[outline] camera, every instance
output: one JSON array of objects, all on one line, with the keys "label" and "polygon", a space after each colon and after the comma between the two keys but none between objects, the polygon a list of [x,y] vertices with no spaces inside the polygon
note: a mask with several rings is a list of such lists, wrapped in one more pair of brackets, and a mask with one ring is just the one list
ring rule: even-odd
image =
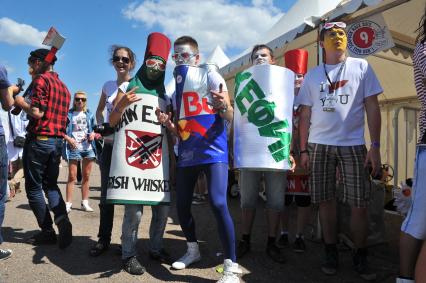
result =
[{"label": "camera", "polygon": [[16,86],[20,89],[18,90],[21,91],[23,90],[23,86],[25,85],[25,81],[21,78],[17,78],[17,82]]},{"label": "camera", "polygon": [[95,125],[93,129],[95,133],[99,133],[102,136],[106,136],[110,135],[114,133],[115,129],[114,127],[111,127],[109,123],[102,123],[104,124],[96,125]]}]

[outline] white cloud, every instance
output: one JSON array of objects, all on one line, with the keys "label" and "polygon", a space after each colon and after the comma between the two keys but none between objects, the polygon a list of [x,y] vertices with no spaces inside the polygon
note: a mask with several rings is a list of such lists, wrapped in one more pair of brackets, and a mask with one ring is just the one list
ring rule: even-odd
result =
[{"label": "white cloud", "polygon": [[127,6],[123,11],[123,15],[128,19],[142,23],[149,28],[158,27],[173,40],[182,35],[189,35],[194,37],[198,41],[201,51],[208,54],[219,44],[225,50],[229,48],[245,49],[259,42],[255,42],[276,23],[283,15],[279,9],[274,6],[272,0],[252,0],[252,4],[249,7],[238,3],[232,3],[228,0],[208,0],[204,1],[194,0],[181,1],[169,0],[146,0],[140,3],[134,3]]},{"label": "white cloud", "polygon": [[4,42],[13,45],[28,45],[36,47],[42,47],[42,42],[47,32],[38,31],[37,29],[29,25],[25,24],[18,23],[11,19],[4,17],[0,19],[0,42]]}]

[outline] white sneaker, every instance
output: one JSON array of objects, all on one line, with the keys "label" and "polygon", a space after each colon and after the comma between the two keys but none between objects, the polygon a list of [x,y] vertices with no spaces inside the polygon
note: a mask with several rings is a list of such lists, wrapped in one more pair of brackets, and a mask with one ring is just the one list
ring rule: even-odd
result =
[{"label": "white sneaker", "polygon": [[82,210],[86,211],[87,212],[91,212],[95,211],[89,206],[89,204],[88,200],[82,200],[81,205]]},{"label": "white sneaker", "polygon": [[189,242],[187,243],[188,247],[186,254],[178,260],[172,264],[172,267],[177,270],[185,269],[187,267],[193,263],[197,262],[201,260],[201,256],[199,251],[199,247],[197,242]]},{"label": "white sneaker", "polygon": [[233,263],[231,259],[225,259],[224,261],[223,270],[231,272],[235,274],[241,274],[243,273],[241,269],[240,269],[238,264],[234,262]]},{"label": "white sneaker", "polygon": [[66,206],[66,212],[69,213],[71,212],[72,207],[72,203],[70,202],[65,202]]},{"label": "white sneaker", "polygon": [[223,275],[219,281],[216,282],[221,283],[238,283],[240,282],[239,277],[235,274],[242,274],[242,270],[239,268],[237,263],[233,263],[231,259],[226,259],[224,260],[223,271]]}]

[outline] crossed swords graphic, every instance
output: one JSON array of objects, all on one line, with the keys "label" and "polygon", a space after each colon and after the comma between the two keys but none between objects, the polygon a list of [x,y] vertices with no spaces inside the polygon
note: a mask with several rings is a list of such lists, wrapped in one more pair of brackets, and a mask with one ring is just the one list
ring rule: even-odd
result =
[{"label": "crossed swords graphic", "polygon": [[[148,162],[148,158],[152,162],[154,166],[158,166],[160,162],[156,159],[160,156],[159,149],[162,139],[161,135],[154,138],[146,143],[145,143],[133,132],[129,130],[128,135],[132,140],[130,145],[126,148],[134,152],[127,159],[128,163],[132,163],[142,157],[144,165]],[[136,143],[136,147],[132,146]]]}]

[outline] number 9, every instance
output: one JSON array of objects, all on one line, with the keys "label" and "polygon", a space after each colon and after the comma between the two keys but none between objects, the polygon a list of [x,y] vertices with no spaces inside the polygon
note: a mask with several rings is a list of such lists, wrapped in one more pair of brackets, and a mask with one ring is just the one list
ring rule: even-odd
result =
[{"label": "number 9", "polygon": [[365,44],[368,44],[369,40],[368,36],[369,37],[367,32],[364,31],[360,33],[360,37],[362,41],[363,40]]}]

